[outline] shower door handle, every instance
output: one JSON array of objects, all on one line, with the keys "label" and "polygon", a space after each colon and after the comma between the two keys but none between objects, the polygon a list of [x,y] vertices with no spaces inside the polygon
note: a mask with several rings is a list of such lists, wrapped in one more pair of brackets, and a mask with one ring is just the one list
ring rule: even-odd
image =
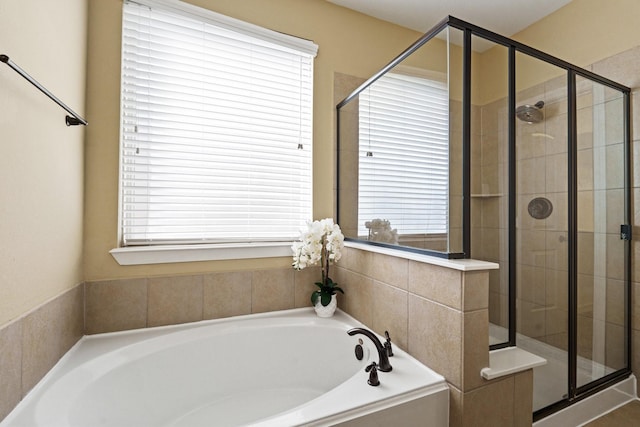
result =
[{"label": "shower door handle", "polygon": [[621,224],[620,229],[620,239],[623,240],[629,240],[629,242],[632,238],[632,229],[630,224]]}]

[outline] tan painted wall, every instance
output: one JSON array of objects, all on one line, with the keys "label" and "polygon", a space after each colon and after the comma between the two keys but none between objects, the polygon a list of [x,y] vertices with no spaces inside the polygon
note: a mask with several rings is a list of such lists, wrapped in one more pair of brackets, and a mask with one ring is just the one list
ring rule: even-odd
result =
[{"label": "tan painted wall", "polygon": [[[67,127],[64,120],[65,112],[5,64],[0,65],[0,325],[16,318],[82,281],[83,165],[84,126]],[[54,2],[38,0],[5,0],[0,3],[0,53],[5,54],[82,116],[84,109],[86,46],[86,0],[58,0]]]},{"label": "tan painted wall", "polygon": [[[598,61],[640,45],[640,27],[637,22],[640,15],[640,0],[575,0],[545,18],[510,37],[515,40],[580,67],[586,67]],[[480,65],[482,75],[499,77],[492,79],[484,79],[478,104],[485,104],[500,98],[506,95],[506,59],[507,49],[499,47],[488,50],[481,56]],[[550,66],[541,62],[526,60],[517,68],[518,84],[519,89],[539,84],[562,73],[562,70]]]},{"label": "tan painted wall", "polygon": [[594,63],[599,60],[627,50],[640,44],[640,27],[637,22],[640,15],[640,3],[636,0],[573,0],[572,2],[545,18],[535,23],[511,37],[514,39],[579,66],[584,66]]},{"label": "tan painted wall", "polygon": [[[314,217],[319,218],[333,216],[333,198],[334,164],[333,151],[334,129],[333,74],[337,71],[357,76],[368,77],[387,63],[418,38],[421,34],[362,15],[321,0],[215,0],[193,0],[194,4],[271,29],[312,40],[320,46],[315,62],[314,119]],[[290,258],[206,262],[124,267],[118,265],[108,252],[117,245],[118,200],[119,82],[121,11],[121,0],[90,0],[90,11],[87,113],[92,124],[87,133],[87,166],[86,177],[87,193],[85,239],[85,279],[92,280],[217,271],[242,270],[289,266]]]}]

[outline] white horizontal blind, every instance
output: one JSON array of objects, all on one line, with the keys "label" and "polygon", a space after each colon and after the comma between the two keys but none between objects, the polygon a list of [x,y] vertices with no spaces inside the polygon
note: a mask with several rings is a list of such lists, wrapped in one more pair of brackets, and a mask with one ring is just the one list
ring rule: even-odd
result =
[{"label": "white horizontal blind", "polygon": [[448,207],[448,166],[449,162],[448,113],[448,91],[445,83],[414,76],[395,73],[387,73],[359,95],[359,235],[366,236],[368,231],[363,223],[378,218],[388,220],[392,228],[396,228],[399,234],[445,233],[447,229]]},{"label": "white horizontal blind", "polygon": [[[122,241],[124,245],[273,241],[293,240],[307,220],[311,219],[312,133],[312,94],[314,49],[306,52],[256,37],[249,31],[238,31],[205,18],[207,11],[195,14],[170,8],[154,6],[154,1],[151,6],[125,2],[123,17],[121,135]],[[160,6],[179,2],[157,2]]]}]

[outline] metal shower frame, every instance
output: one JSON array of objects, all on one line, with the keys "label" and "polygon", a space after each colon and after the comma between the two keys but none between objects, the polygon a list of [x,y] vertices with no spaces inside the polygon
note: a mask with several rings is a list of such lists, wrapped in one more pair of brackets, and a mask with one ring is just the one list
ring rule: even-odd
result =
[{"label": "metal shower frame", "polygon": [[[631,271],[630,254],[631,227],[630,223],[631,213],[630,192],[631,184],[630,161],[630,88],[526,45],[449,15],[430,30],[397,57],[359,87],[336,106],[338,129],[340,121],[339,109],[387,72],[449,26],[463,31],[462,98],[463,202],[463,222],[462,253],[446,253],[403,247],[399,249],[449,258],[471,258],[471,252],[471,79],[472,35],[508,48],[508,182],[508,236],[515,236],[516,228],[516,83],[516,52],[522,53],[565,70],[567,74],[568,180],[568,301],[568,336],[569,346],[568,353],[569,363],[568,394],[565,399],[534,412],[534,420],[542,418],[589,396],[631,375],[631,309],[630,286]],[[625,288],[626,367],[578,388],[576,375],[577,345],[577,175],[577,132],[576,79],[579,76],[621,92],[623,97],[624,119],[624,196],[625,210],[620,235],[625,244],[624,250]],[[516,345],[516,243],[514,238],[510,238],[508,247],[509,261],[509,341],[490,347],[496,349]],[[338,159],[337,188],[340,189],[339,156],[340,139],[338,134]],[[335,202],[339,216],[339,196]]]}]

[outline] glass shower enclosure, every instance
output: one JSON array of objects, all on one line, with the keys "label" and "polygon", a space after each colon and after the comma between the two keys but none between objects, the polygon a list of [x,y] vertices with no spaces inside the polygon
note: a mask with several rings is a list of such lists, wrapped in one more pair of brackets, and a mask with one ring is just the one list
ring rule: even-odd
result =
[{"label": "glass shower enclosure", "polygon": [[498,263],[500,268],[491,272],[489,295],[490,347],[494,349],[516,345],[547,359],[547,364],[534,370],[534,419],[539,419],[630,375],[630,255],[629,88],[552,56],[450,16],[338,104],[338,219],[348,239],[449,258],[472,258]]}]

